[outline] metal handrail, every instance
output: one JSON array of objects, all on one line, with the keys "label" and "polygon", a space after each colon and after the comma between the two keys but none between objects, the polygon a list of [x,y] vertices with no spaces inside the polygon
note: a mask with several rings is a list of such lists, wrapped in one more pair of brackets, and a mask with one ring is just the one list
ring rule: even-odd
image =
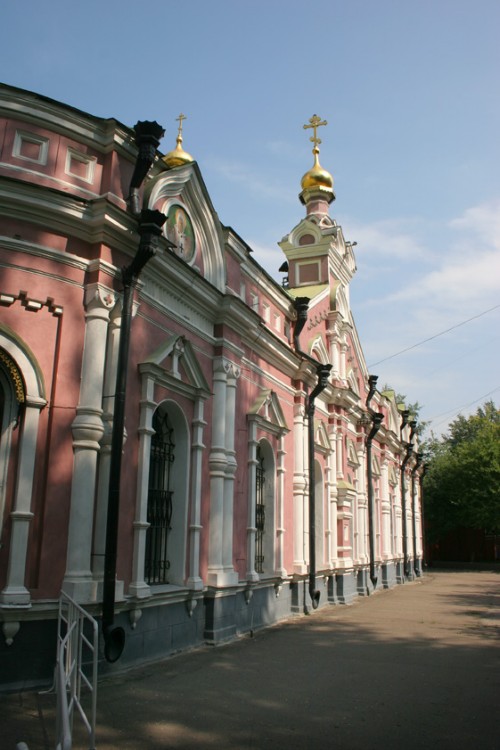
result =
[{"label": "metal handrail", "polygon": [[[95,750],[95,732],[97,700],[98,623],[86,611],[64,592],[61,592],[59,604],[56,679],[57,708],[56,733],[56,750],[72,750],[72,740],[73,717],[76,709],[86,729],[89,740],[89,750]],[[80,700],[81,696],[82,686],[91,693],[90,717],[87,716]],[[90,679],[84,671],[84,656],[90,654]],[[89,623],[92,633],[90,639],[84,632],[85,622]]]}]

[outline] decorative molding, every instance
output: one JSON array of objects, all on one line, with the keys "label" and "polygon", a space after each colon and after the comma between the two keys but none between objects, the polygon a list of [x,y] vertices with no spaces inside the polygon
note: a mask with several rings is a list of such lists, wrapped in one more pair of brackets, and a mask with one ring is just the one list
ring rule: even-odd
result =
[{"label": "decorative molding", "polygon": [[[23,160],[41,165],[46,165],[48,156],[49,139],[31,132],[20,130],[16,130],[12,154],[13,157],[18,159]],[[28,143],[39,147],[39,152],[37,157],[27,155],[22,153],[23,151],[23,146]]]},{"label": "decorative molding", "polygon": [[20,627],[20,621],[5,621],[2,626],[2,628],[5,640],[7,646],[11,646],[13,642],[15,637],[19,631]]},{"label": "decorative molding", "polygon": [[[74,149],[68,148],[66,153],[65,168],[65,174],[91,184],[93,184],[95,177],[95,169],[97,162],[97,158],[94,156],[90,156]],[[73,165],[75,163],[83,166],[85,172],[84,176],[77,171],[73,171]]]}]

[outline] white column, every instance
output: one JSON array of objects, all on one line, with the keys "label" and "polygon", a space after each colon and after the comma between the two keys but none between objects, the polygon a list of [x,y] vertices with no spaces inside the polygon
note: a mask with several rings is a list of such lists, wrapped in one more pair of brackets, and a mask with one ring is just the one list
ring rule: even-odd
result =
[{"label": "white column", "polygon": [[257,471],[257,449],[258,445],[257,436],[257,423],[252,419],[249,424],[248,459],[248,506],[247,529],[247,580],[251,582],[255,582],[259,580],[259,575],[255,569],[255,550],[256,528],[255,524],[256,518],[256,493]]},{"label": "white column", "polygon": [[100,445],[97,492],[92,565],[92,571],[96,586],[96,599],[101,599],[101,593],[97,591],[98,583],[103,580],[106,537],[107,513],[111,456],[111,449],[117,364],[121,321],[121,304],[116,304],[112,312],[108,330],[108,336],[105,372],[103,390],[103,422],[104,432]]},{"label": "white column", "polygon": [[334,425],[331,425],[329,439],[331,448],[328,454],[327,464],[328,468],[327,487],[328,524],[329,534],[328,541],[327,558],[329,562],[330,568],[335,568],[337,564],[338,551],[337,510],[337,482],[336,459],[336,438]]},{"label": "white column", "polygon": [[305,557],[305,536],[304,515],[306,507],[306,491],[307,485],[305,471],[305,452],[307,444],[307,436],[304,422],[305,412],[303,403],[297,403],[294,408],[294,472],[293,487],[294,509],[294,572],[298,574],[307,574],[307,565]]},{"label": "white column", "polygon": [[359,447],[357,453],[359,464],[357,471],[357,490],[358,500],[357,504],[358,516],[357,533],[358,531],[358,544],[357,557],[359,562],[364,563],[368,562],[367,545],[367,537],[368,527],[367,518],[368,508],[366,486],[367,477],[366,454],[364,444]]},{"label": "white column", "polygon": [[43,399],[26,397],[25,407],[19,451],[18,471],[13,509],[10,515],[12,525],[11,529],[8,568],[6,585],[0,596],[0,603],[4,605],[26,607],[30,606],[30,595],[25,585],[26,563],[29,527],[33,516],[31,509],[33,486],[33,480],[40,411],[47,403]]},{"label": "white column", "polygon": [[200,534],[202,529],[201,522],[201,502],[203,482],[202,465],[203,454],[205,447],[203,440],[203,434],[206,423],[204,419],[204,399],[198,397],[195,403],[194,416],[192,427],[192,449],[191,478],[192,496],[191,519],[189,529],[190,540],[189,551],[189,575],[187,583],[188,587],[194,590],[203,590],[203,581],[200,575]]},{"label": "white column", "polygon": [[381,511],[382,521],[381,526],[382,540],[381,547],[382,559],[386,560],[390,559],[392,552],[391,528],[390,519],[391,508],[390,499],[389,476],[389,469],[387,460],[384,460],[381,469]]},{"label": "white column", "polygon": [[134,544],[132,578],[128,591],[130,595],[139,599],[148,598],[151,594],[151,590],[144,578],[146,541],[147,530],[150,525],[147,520],[148,497],[149,487],[149,469],[151,446],[151,439],[154,433],[152,426],[153,418],[157,405],[154,399],[154,380],[143,373],[140,409],[139,440],[135,519],[133,524],[134,530]]},{"label": "white column", "polygon": [[[214,361],[213,390],[212,431],[212,447],[209,458],[210,476],[210,517],[209,540],[208,584],[212,586],[222,586],[235,585],[237,581],[237,574],[234,569],[230,571],[224,568],[228,557],[228,539],[226,535],[231,534],[231,556],[232,550],[233,518],[228,519],[225,515],[225,509],[230,505],[230,499],[226,491],[226,478],[234,480],[234,474],[231,478],[228,471],[228,461],[233,461],[230,469],[234,469],[234,399],[233,403],[233,436],[228,438],[230,443],[233,447],[233,456],[228,456],[226,445],[226,432],[231,418],[227,416],[228,404],[228,373],[232,367],[231,363],[221,357]],[[234,396],[234,387],[231,391]]]},{"label": "white column", "polygon": [[339,425],[336,432],[336,471],[338,480],[343,478],[343,435],[341,429]]},{"label": "white column", "polygon": [[287,572],[284,566],[284,536],[285,532],[284,523],[285,483],[285,464],[286,452],[284,448],[284,435],[282,432],[279,437],[277,472],[277,502],[278,516],[276,525],[277,537],[277,575],[283,578],[287,578]]},{"label": "white column", "polygon": [[224,489],[223,534],[223,568],[228,585],[235,584],[239,581],[233,563],[234,517],[234,485],[237,466],[235,447],[235,433],[236,399],[237,380],[240,375],[240,370],[232,363],[227,369],[226,405],[225,416],[226,421],[225,432],[226,464],[225,470]]},{"label": "white column", "polygon": [[79,403],[76,410],[77,414],[72,426],[74,458],[66,570],[63,586],[63,590],[79,602],[91,601],[94,589],[91,571],[92,534],[96,485],[97,457],[104,432],[102,416],[103,381],[107,334],[110,310],[114,303],[114,297],[111,291],[97,284],[87,286],[85,298],[86,324]]},{"label": "white column", "polygon": [[340,345],[340,363],[339,367],[340,375],[340,379],[344,381],[346,380],[346,363],[347,343],[343,340]]},{"label": "white column", "polygon": [[331,375],[334,380],[338,379],[340,376],[340,363],[339,344],[338,333],[335,326],[327,332],[327,336],[329,347],[329,360],[332,365],[332,371]]}]

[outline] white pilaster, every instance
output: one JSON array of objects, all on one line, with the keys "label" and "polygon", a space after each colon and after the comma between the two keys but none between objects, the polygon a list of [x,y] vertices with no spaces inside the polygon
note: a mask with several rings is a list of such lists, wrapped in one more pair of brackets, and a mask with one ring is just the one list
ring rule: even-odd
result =
[{"label": "white pilaster", "polygon": [[91,563],[92,532],[94,513],[94,500],[96,489],[97,456],[104,431],[102,416],[103,383],[107,333],[110,312],[115,300],[111,291],[97,284],[87,286],[85,297],[86,323],[80,394],[76,417],[72,424],[74,459],[70,512],[66,572],[63,584],[64,591],[77,601],[84,602],[92,600],[93,587]]},{"label": "white pilaster", "polygon": [[112,435],[117,364],[121,321],[121,306],[117,303],[111,314],[108,330],[108,336],[104,382],[103,387],[103,424],[104,432],[101,439],[98,465],[98,483],[97,488],[92,565],[93,578],[96,582],[95,599],[101,599],[100,595],[97,589],[98,583],[103,580],[106,537],[107,511],[110,472]]},{"label": "white pilaster", "polygon": [[140,408],[138,463],[135,518],[134,523],[134,545],[132,579],[129,588],[129,594],[139,599],[151,597],[151,590],[145,579],[145,557],[147,529],[150,525],[147,520],[149,481],[149,467],[151,447],[151,439],[154,432],[152,427],[153,417],[157,405],[154,399],[154,382],[152,378],[143,375]]},{"label": "white pilaster", "polygon": [[211,497],[210,514],[208,584],[216,587],[236,585],[238,581],[236,572],[232,564],[233,516],[232,508],[233,501],[234,476],[236,465],[234,450],[235,396],[237,372],[233,364],[221,357],[214,362],[212,448],[209,459],[210,473],[210,493]]},{"label": "white pilaster", "polygon": [[258,445],[257,436],[257,423],[252,419],[249,424],[248,459],[248,507],[247,530],[247,580],[251,582],[259,581],[259,576],[255,569],[255,550],[256,528],[255,524],[256,514],[257,449]]},{"label": "white pilaster", "polygon": [[336,459],[336,441],[335,428],[331,425],[329,438],[331,448],[328,454],[327,463],[328,468],[327,483],[328,500],[327,504],[328,510],[328,526],[329,532],[328,541],[327,558],[329,562],[330,568],[335,568],[337,564],[338,552],[337,509],[337,482]]},{"label": "white pilaster", "polygon": [[305,451],[307,444],[305,425],[305,411],[303,403],[296,403],[294,410],[294,452],[295,460],[293,489],[294,505],[294,572],[298,574],[307,574],[307,564],[305,556],[305,545],[306,547],[304,516],[306,509],[306,491],[307,485],[305,471]]},{"label": "white pilaster", "polygon": [[390,521],[391,506],[390,499],[389,474],[389,469],[387,459],[382,463],[381,472],[381,512],[382,520],[381,527],[382,538],[381,551],[383,560],[387,560],[391,558],[392,554],[392,545]]},{"label": "white pilaster", "polygon": [[203,441],[203,434],[206,423],[204,419],[204,400],[200,397],[196,399],[193,425],[191,482],[193,497],[189,530],[190,537],[189,554],[189,575],[187,583],[188,587],[194,590],[203,590],[203,581],[200,575],[200,549],[201,517],[201,503],[203,479],[202,470],[202,461],[205,448]]},{"label": "white pilaster", "polygon": [[277,502],[278,516],[276,525],[277,535],[277,575],[283,578],[287,578],[287,572],[284,566],[284,536],[285,532],[284,523],[285,481],[285,464],[286,452],[284,448],[284,436],[282,433],[279,438],[277,473]]},{"label": "white pilaster", "polygon": [[33,480],[40,411],[46,403],[44,399],[26,397],[25,412],[22,427],[22,438],[20,442],[18,471],[13,510],[10,515],[12,524],[10,539],[9,558],[6,585],[0,596],[0,603],[5,606],[30,606],[30,595],[25,585],[26,562],[28,541],[29,526],[33,516],[31,509],[33,486]]}]

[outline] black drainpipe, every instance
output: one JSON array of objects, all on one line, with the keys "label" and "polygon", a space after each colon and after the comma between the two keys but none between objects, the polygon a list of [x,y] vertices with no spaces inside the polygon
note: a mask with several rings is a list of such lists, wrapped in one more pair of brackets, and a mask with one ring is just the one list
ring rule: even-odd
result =
[{"label": "black drainpipe", "polygon": [[420,576],[420,572],[417,561],[417,544],[416,521],[415,515],[416,501],[416,487],[417,481],[416,474],[422,463],[423,457],[422,453],[418,452],[416,458],[416,462],[414,467],[412,470],[412,521],[413,543],[413,560],[414,572],[416,576]]},{"label": "black drainpipe", "polygon": [[140,236],[139,248],[131,264],[122,270],[123,290],[120,339],[118,355],[111,450],[110,473],[107,516],[103,595],[102,626],[105,645],[104,649],[105,657],[108,662],[116,662],[120,657],[124,648],[125,634],[123,628],[114,626],[115,587],[120,493],[121,468],[125,419],[126,386],[133,301],[135,284],[144,266],[157,253],[162,226],[166,219],[165,215],[158,211],[145,209],[141,213],[138,229]]},{"label": "black drainpipe", "polygon": [[136,216],[140,215],[140,199],[139,192],[143,182],[155,159],[158,146],[165,132],[162,126],[155,121],[138,121],[134,127],[135,138],[135,142],[138,148],[138,152],[134,169],[129,188],[129,196],[127,200],[130,213]]},{"label": "black drainpipe", "polygon": [[315,538],[315,451],[314,428],[315,398],[328,386],[328,380],[332,365],[326,364],[319,364],[316,371],[318,379],[318,382],[309,396],[306,411],[308,419],[309,473],[309,592],[313,608],[315,609],[319,606],[320,591],[316,589],[316,561]]},{"label": "black drainpipe", "polygon": [[372,444],[374,438],[381,426],[384,416],[381,412],[375,412],[370,406],[371,400],[375,392],[378,376],[372,375],[369,378],[369,390],[366,402],[366,406],[371,416],[372,426],[366,440],[367,479],[368,489],[368,515],[369,537],[369,553],[370,579],[375,589],[378,579],[375,572],[375,537],[374,508],[374,497],[372,471]]},{"label": "black drainpipe", "polygon": [[294,343],[296,351],[306,360],[316,367],[317,383],[307,400],[306,412],[308,419],[308,444],[309,498],[309,592],[313,609],[318,608],[321,592],[316,589],[316,561],[315,538],[315,451],[314,428],[315,401],[317,397],[328,385],[328,380],[332,365],[320,363],[305,352],[301,350],[299,340],[300,334],[307,320],[308,307],[310,300],[305,297],[297,297],[294,302],[297,313],[297,319],[294,331]]},{"label": "black drainpipe", "polygon": [[130,265],[122,269],[123,293],[120,338],[118,356],[113,421],[108,499],[103,589],[102,624],[105,657],[108,662],[115,662],[121,657],[125,643],[125,633],[123,628],[114,626],[115,590],[120,491],[121,466],[125,420],[125,405],[128,359],[134,290],[136,282],[144,266],[157,253],[162,226],[166,219],[165,215],[155,210],[147,210],[139,211],[139,189],[154,160],[160,139],[164,133],[163,128],[155,122],[142,121],[134,127],[136,144],[139,150],[129,192],[129,211],[139,218],[138,231],[140,238],[138,250]]},{"label": "black drainpipe", "polygon": [[416,420],[408,423],[409,411],[405,410],[402,414],[402,419],[401,432],[407,424],[410,424],[411,429],[409,442],[405,444],[405,455],[402,462],[401,469],[401,488],[402,510],[402,528],[404,568],[404,576],[409,578],[410,574],[410,570],[408,556],[407,529],[406,506],[406,493],[405,470],[408,463],[413,453],[413,439],[416,429]]},{"label": "black drainpipe", "polygon": [[421,507],[421,522],[422,544],[422,565],[424,569],[427,567],[427,547],[425,521],[424,494],[424,481],[425,477],[428,467],[427,463],[423,463],[423,467],[422,471],[419,476],[420,489]]}]

